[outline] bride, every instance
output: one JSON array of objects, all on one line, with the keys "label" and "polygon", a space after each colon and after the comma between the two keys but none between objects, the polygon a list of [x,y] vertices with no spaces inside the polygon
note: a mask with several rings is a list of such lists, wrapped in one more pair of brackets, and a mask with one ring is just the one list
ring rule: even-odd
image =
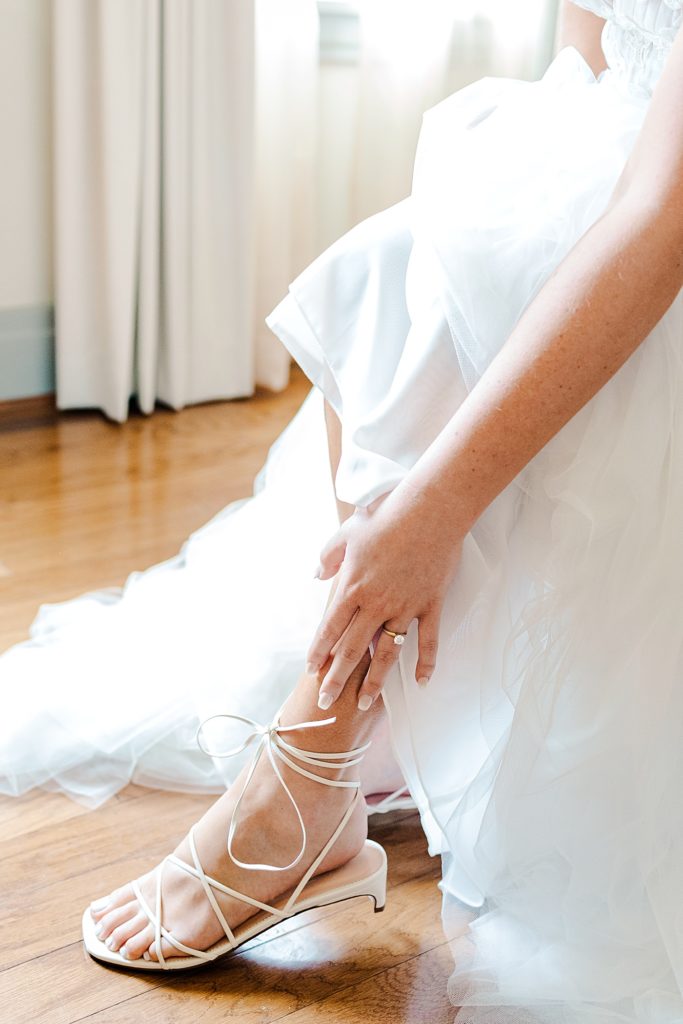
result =
[{"label": "bride", "polygon": [[564,45],[538,83],[487,77],[457,92],[424,117],[411,197],[347,233],[300,276],[267,321],[317,387],[270,453],[253,498],[231,507],[191,539],[179,558],[131,579],[120,597],[94,594],[40,614],[32,641],[7,653],[0,666],[12,704],[0,731],[5,791],[50,785],[95,804],[129,780],[189,789],[229,787],[163,864],[97,900],[82,916],[86,947],[95,958],[139,970],[179,970],[215,959],[292,912],[360,895],[384,907],[385,852],[369,839],[363,794],[397,788],[406,780],[433,852],[442,856],[445,925],[454,937],[465,908],[476,918],[456,947],[450,994],[462,1021],[673,1024],[683,1020],[683,800],[683,360],[683,0],[583,0],[568,8]]}]

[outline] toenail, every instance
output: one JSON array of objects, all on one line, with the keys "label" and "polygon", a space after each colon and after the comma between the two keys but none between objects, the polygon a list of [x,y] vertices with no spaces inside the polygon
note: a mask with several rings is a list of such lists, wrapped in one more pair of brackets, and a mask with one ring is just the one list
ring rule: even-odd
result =
[{"label": "toenail", "polygon": [[148,950],[143,951],[143,959],[147,960],[148,961],[152,959]]},{"label": "toenail", "polygon": [[100,924],[98,924],[95,930],[95,934],[99,939],[101,937],[104,930],[104,926],[101,922]]},{"label": "toenail", "polygon": [[105,908],[111,902],[110,897],[107,896],[91,903],[90,909],[97,912]]},{"label": "toenail", "polygon": [[115,946],[116,944],[114,939],[111,935],[106,941],[106,945],[111,951],[115,950]]},{"label": "toenail", "polygon": [[129,953],[125,945],[124,944],[119,951],[120,955],[125,959],[129,959]]}]

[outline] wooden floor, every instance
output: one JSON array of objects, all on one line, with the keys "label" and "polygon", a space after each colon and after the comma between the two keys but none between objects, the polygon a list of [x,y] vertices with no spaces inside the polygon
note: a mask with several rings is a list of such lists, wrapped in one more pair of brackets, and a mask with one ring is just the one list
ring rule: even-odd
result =
[{"label": "wooden floor", "polygon": [[[230,1021],[259,1024],[287,1019],[288,1024],[373,1023],[444,1024],[455,1016],[445,994],[452,961],[439,924],[438,862],[429,859],[416,814],[403,812],[375,819],[370,833],[387,848],[390,866],[387,909],[377,916],[366,899],[302,916],[253,942],[231,961],[181,976],[142,977],[94,964],[80,942],[80,915],[91,898],[146,870],[174,846],[212,799],[129,787],[97,812],[89,811],[59,795],[37,792],[20,799],[0,798],[0,1019],[7,1024],[95,1024],[208,1024]],[[286,394],[193,408],[178,414],[163,412],[116,427],[95,413],[55,414],[46,399],[0,406],[0,650],[23,638],[40,602],[61,600],[85,590],[121,584],[127,574],[175,554],[185,537],[229,501],[251,493],[252,480],[272,442],[308,392],[305,380],[297,374]]]}]

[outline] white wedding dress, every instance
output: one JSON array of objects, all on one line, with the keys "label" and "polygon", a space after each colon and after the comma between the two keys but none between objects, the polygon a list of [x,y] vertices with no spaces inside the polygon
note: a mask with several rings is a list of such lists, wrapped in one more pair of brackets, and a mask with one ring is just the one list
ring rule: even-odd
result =
[{"label": "white wedding dress", "polygon": [[[40,611],[30,640],[0,658],[4,713],[0,722],[0,788],[10,794],[48,785],[96,805],[129,781],[190,790],[217,790],[236,773],[237,762],[209,761],[195,746],[198,721],[222,710],[268,721],[292,685],[324,606],[327,586],[313,579],[319,549],[337,526],[325,445],[322,393],[343,419],[343,452],[335,486],[340,499],[362,507],[400,481],[466,396],[548,276],[604,209],[648,110],[649,100],[683,17],[683,0],[582,0],[581,5],[606,18],[602,45],[610,67],[596,78],[576,48],[564,47],[538,83],[487,77],[459,91],[425,115],[410,198],[347,233],[300,276],[268,321],[317,386],[272,449],[252,498],[232,505],[189,540],[178,558],[129,579],[121,594],[96,594]],[[431,851],[442,855],[445,920],[449,929],[463,905],[482,909],[458,954],[450,988],[460,1024],[541,1021],[553,1024],[682,1024],[683,1014],[683,292],[623,368],[494,501],[469,534],[443,611],[438,666],[426,690],[415,686],[416,637],[412,626],[386,688],[395,751],[419,808]]]}]

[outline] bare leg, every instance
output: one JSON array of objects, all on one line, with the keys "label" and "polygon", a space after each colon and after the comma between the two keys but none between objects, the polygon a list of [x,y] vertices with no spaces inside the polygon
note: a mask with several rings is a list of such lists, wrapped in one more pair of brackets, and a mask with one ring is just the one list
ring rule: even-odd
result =
[{"label": "bare leg", "polygon": [[[195,828],[197,848],[206,873],[230,887],[268,903],[294,887],[342,819],[352,797],[351,790],[325,787],[296,773],[283,764],[282,773],[299,806],[308,833],[304,856],[296,867],[280,872],[248,870],[237,866],[226,854],[226,837],[229,821],[247,775],[243,770],[232,787],[214,803]],[[301,840],[298,823],[266,758],[261,758],[241,805],[239,833],[235,837],[234,853],[240,861],[287,865],[297,853]],[[166,864],[163,877],[163,923],[183,945],[205,950],[223,936],[223,931],[198,881],[171,863]],[[369,663],[369,652],[352,675],[344,692],[334,705],[335,722],[320,729],[297,730],[287,735],[293,745],[312,751],[331,752],[347,750],[364,744],[387,716],[379,700],[368,712],[358,712],[357,695]],[[99,922],[101,938],[133,960],[145,954],[157,960],[153,930],[139,904],[131,885],[126,884],[92,907],[93,918]],[[317,706],[319,679],[303,673],[283,709],[280,722],[285,725],[330,717]],[[344,864],[361,849],[367,834],[367,814],[362,798],[345,828],[319,869],[325,871]],[[249,905],[222,894],[216,896],[230,927],[236,927],[255,912]],[[156,869],[138,880],[145,900],[155,906]],[[339,422],[332,412],[330,455],[334,473],[339,456]],[[359,778],[359,765],[342,771],[315,768],[316,774],[325,772],[332,778]],[[187,838],[174,851],[182,861],[193,863]],[[177,956],[177,951],[162,938],[162,950],[165,957]],[[340,515],[349,515],[354,509],[340,502]]]},{"label": "bare leg", "polygon": [[[388,718],[381,699],[378,703],[380,712],[373,738],[373,744],[361,765],[360,774],[363,792],[367,798],[374,794],[394,792],[404,784],[404,780],[391,748]],[[327,401],[325,401],[325,413],[331,474],[334,483],[341,455],[341,424],[339,418]],[[339,521],[344,522],[354,511],[354,506],[336,498]]]}]

